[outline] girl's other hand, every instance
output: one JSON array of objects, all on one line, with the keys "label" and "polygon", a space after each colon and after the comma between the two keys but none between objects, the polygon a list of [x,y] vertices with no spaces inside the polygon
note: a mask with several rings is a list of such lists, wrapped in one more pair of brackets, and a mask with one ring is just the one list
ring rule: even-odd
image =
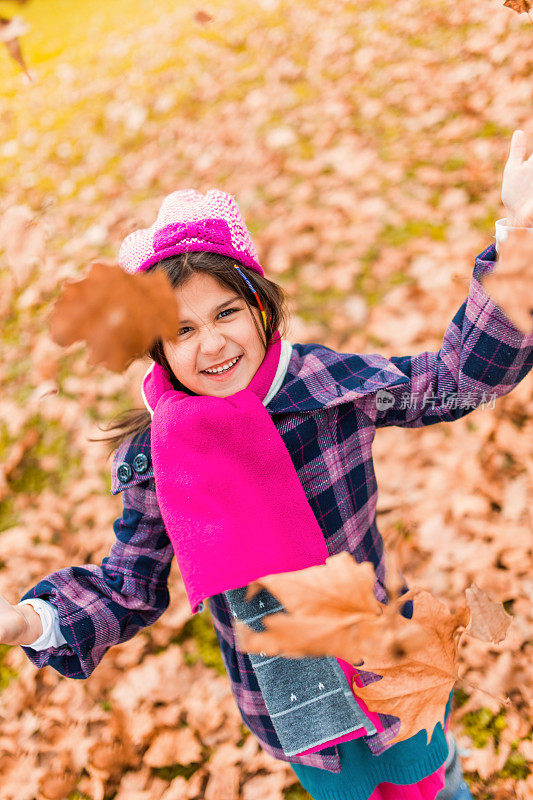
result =
[{"label": "girl's other hand", "polygon": [[42,634],[42,623],[39,615],[30,604],[26,604],[19,607],[12,605],[0,595],[0,643],[10,645],[26,645],[35,641]]},{"label": "girl's other hand", "polygon": [[507,222],[508,226],[525,227],[533,226],[533,154],[526,160],[527,141],[525,132],[521,130],[515,130],[512,136],[509,155],[504,169],[501,195],[507,214]]}]

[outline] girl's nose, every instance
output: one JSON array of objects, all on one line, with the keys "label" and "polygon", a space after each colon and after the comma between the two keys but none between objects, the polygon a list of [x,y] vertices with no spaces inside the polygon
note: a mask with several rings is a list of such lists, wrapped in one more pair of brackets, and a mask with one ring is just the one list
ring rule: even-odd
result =
[{"label": "girl's nose", "polygon": [[200,348],[202,353],[210,354],[219,352],[223,347],[225,343],[224,336],[214,327],[205,325],[200,330]]}]

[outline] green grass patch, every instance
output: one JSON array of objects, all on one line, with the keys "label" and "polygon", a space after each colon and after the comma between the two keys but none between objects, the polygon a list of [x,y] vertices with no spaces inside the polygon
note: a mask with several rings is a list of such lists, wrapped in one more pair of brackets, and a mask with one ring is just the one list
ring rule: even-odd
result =
[{"label": "green grass patch", "polygon": [[459,708],[465,704],[469,697],[468,693],[462,688],[458,688],[454,690],[454,703],[456,708]]},{"label": "green grass patch", "polygon": [[507,726],[504,711],[494,714],[489,709],[484,707],[476,711],[468,712],[463,718],[462,723],[465,731],[470,737],[475,747],[481,749],[487,746],[490,739],[494,739],[497,746],[500,734]]},{"label": "green grass patch", "polygon": [[0,502],[0,532],[1,532],[18,524],[21,522],[21,517],[15,509],[15,502],[13,497],[9,496]]},{"label": "green grass patch", "polygon": [[415,220],[408,220],[404,225],[398,226],[394,226],[389,224],[385,225],[380,234],[380,240],[383,244],[395,247],[400,247],[404,245],[412,239],[417,239],[421,237],[427,236],[436,241],[445,241],[446,237],[447,225],[444,223],[436,223],[424,220]]},{"label": "green grass patch", "polygon": [[196,653],[186,653],[186,662],[192,665],[199,661],[212,668],[222,675],[226,674],[218,642],[207,606],[201,614],[194,614],[187,622],[179,634],[171,639],[170,642],[180,645],[189,640],[194,641]]},{"label": "green grass patch", "polygon": [[508,126],[501,125],[488,119],[480,128],[477,132],[477,138],[495,138],[510,139],[514,129]]},{"label": "green grass patch", "polygon": [[401,535],[404,540],[411,540],[413,537],[413,533],[411,529],[407,527],[403,520],[397,520],[394,525],[394,527]]},{"label": "green grass patch", "polygon": [[283,790],[283,795],[286,800],[312,800],[311,796],[302,786],[299,782],[291,786],[290,786]]},{"label": "green grass patch", "polygon": [[179,776],[183,777],[185,780],[189,780],[196,771],[202,766],[202,762],[194,762],[188,765],[176,764],[153,769],[156,776],[164,780],[170,782]]},{"label": "green grass patch", "polygon": [[245,743],[248,738],[251,734],[250,730],[242,723],[241,722],[240,728],[241,732],[241,736],[239,740],[237,742],[235,746],[240,747],[244,746]]},{"label": "green grass patch", "polygon": [[441,169],[445,172],[453,172],[463,168],[467,163],[467,159],[463,156],[457,154],[450,157],[441,165]]},{"label": "green grass patch", "polygon": [[523,780],[529,776],[530,772],[526,758],[516,749],[516,744],[515,744],[504,766],[500,772],[498,777],[505,778],[511,778],[515,780]]},{"label": "green grass patch", "polygon": [[5,655],[11,650],[11,646],[3,644],[0,644],[0,692],[4,690],[8,686],[10,682],[18,676],[18,672],[4,663]]},{"label": "green grass patch", "polygon": [[[36,444],[25,453],[20,463],[14,471],[9,481],[13,493],[38,494],[48,488],[58,493],[71,482],[81,477],[81,455],[73,449],[68,432],[64,429],[60,421],[44,419],[41,415],[34,415],[26,422],[23,432],[33,429],[39,431],[39,438]],[[48,454],[57,456],[55,469],[44,469],[41,464],[40,459]],[[0,447],[0,458],[3,451]]]},{"label": "green grass patch", "polygon": [[485,214],[472,220],[472,227],[477,230],[487,235],[493,235],[494,231],[494,224],[499,214],[498,210],[491,206],[487,209]]}]

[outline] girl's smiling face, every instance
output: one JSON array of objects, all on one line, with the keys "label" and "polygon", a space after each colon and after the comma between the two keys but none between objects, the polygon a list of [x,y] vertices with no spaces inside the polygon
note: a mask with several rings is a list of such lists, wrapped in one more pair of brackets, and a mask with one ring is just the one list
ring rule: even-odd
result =
[{"label": "girl's smiling face", "polygon": [[[197,272],[182,285],[174,290],[178,308],[178,330],[174,340],[163,340],[163,350],[175,377],[185,386],[196,394],[224,397],[246,388],[259,367],[265,355],[265,349],[244,299],[205,272]],[[238,361],[227,372],[208,374],[205,370],[224,365],[238,357]],[[252,311],[261,329],[262,321],[259,309],[252,307]]]}]

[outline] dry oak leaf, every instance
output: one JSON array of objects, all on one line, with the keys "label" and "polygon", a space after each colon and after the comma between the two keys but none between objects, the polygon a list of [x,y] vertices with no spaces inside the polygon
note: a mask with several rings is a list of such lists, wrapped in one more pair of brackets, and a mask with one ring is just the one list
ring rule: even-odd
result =
[{"label": "dry oak leaf", "polygon": [[473,582],[465,591],[468,606],[471,612],[471,618],[467,633],[483,641],[499,643],[505,638],[513,618],[505,611],[501,603],[495,602]]},{"label": "dry oak leaf", "polygon": [[16,16],[10,19],[0,16],[0,40],[5,42],[9,55],[19,64],[30,81],[32,80],[31,76],[28,71],[22,55],[18,37],[27,33],[29,29],[28,26],[21,17]]},{"label": "dry oak leaf", "polygon": [[213,20],[213,16],[202,10],[200,10],[195,13],[194,18],[199,24],[204,24],[204,25]]},{"label": "dry oak leaf", "polygon": [[63,751],[57,754],[57,757],[52,766],[42,774],[39,780],[39,786],[41,794],[48,800],[61,800],[69,794],[75,787],[77,783],[78,776],[72,768],[69,752]]},{"label": "dry oak leaf", "polygon": [[209,778],[204,795],[204,800],[239,800],[240,793],[239,790],[240,784],[241,770],[235,765],[230,764],[225,766],[223,769],[211,770]]},{"label": "dry oak leaf", "polygon": [[533,7],[533,3],[528,0],[505,0],[503,5],[510,8],[518,13],[529,12]]},{"label": "dry oak leaf", "polygon": [[178,324],[177,306],[171,285],[166,275],[160,271],[130,275],[117,266],[96,260],[86,277],[78,281],[70,281],[65,283],[61,294],[54,304],[49,321],[51,337],[58,345],[67,346],[81,339],[86,342],[91,355],[90,364],[101,363],[111,370],[122,371],[135,359],[143,356],[157,338],[174,338]]},{"label": "dry oak leaf", "polygon": [[151,767],[163,767],[178,763],[185,765],[201,761],[202,747],[189,727],[165,730],[158,734],[143,757],[143,762]]},{"label": "dry oak leaf", "polygon": [[[46,257],[46,244],[49,234],[49,227],[39,219],[39,215],[28,206],[24,204],[16,204],[8,207],[0,217],[0,248],[4,250],[5,257],[16,284],[20,287],[26,284],[35,266],[42,267]],[[37,298],[33,301],[37,303]],[[18,302],[20,306],[20,297]]]},{"label": "dry oak leaf", "polygon": [[516,327],[525,333],[533,332],[533,294],[532,290],[533,282],[533,232],[525,228],[517,228],[508,232],[507,239],[501,243],[496,268],[488,275],[481,278],[483,286],[493,299],[504,311]]},{"label": "dry oak leaf", "polygon": [[[444,727],[444,714],[449,695],[457,678],[457,657],[459,637],[469,621],[470,615],[468,608],[462,607],[453,615],[445,604],[424,590],[419,590],[413,600],[413,620],[426,631],[425,644],[402,660],[391,658],[386,648],[381,655],[377,648],[364,662],[362,669],[377,673],[382,679],[363,688],[354,684],[354,692],[363,699],[371,711],[394,715],[401,720],[400,732],[389,744],[396,743],[412,737],[422,730],[426,730],[429,740],[437,721]],[[411,625],[411,620],[400,618],[399,627]]]}]

